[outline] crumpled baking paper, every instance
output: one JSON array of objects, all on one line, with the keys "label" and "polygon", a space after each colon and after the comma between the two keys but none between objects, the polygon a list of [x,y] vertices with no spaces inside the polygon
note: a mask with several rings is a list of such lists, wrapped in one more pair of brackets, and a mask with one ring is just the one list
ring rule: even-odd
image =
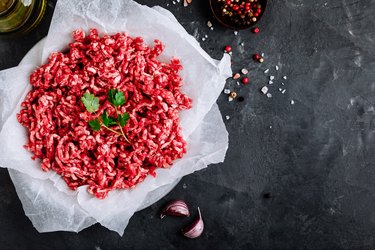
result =
[{"label": "crumpled baking paper", "polygon": [[[26,214],[39,232],[62,231],[72,231],[77,232],[97,222],[111,230],[115,231],[122,235],[132,215],[162,193],[171,185],[184,176],[206,167],[210,164],[223,162],[228,145],[228,134],[217,106],[215,102],[224,86],[226,78],[232,75],[229,56],[225,55],[221,61],[214,60],[200,47],[198,42],[186,32],[170,12],[160,7],[151,8],[138,4],[131,0],[58,0],[47,38],[29,53],[18,67],[0,71],[0,166],[8,169]],[[180,113],[182,132],[188,144],[187,154],[181,160],[176,160],[170,169],[156,169],[157,178],[149,176],[132,190],[112,190],[106,199],[100,200],[94,197],[86,191],[87,187],[83,186],[76,191],[70,190],[60,176],[53,171],[45,172],[40,169],[40,162],[31,160],[31,154],[22,147],[27,141],[27,131],[17,122],[16,115],[20,109],[20,104],[30,89],[29,76],[32,71],[46,61],[49,54],[55,51],[63,51],[71,40],[72,30],[81,28],[87,31],[95,26],[99,31],[108,33],[125,32],[132,36],[142,36],[150,45],[155,38],[161,40],[166,48],[160,60],[168,60],[174,56],[180,59],[184,68],[180,74],[185,83],[182,91],[193,99],[193,108]]]}]

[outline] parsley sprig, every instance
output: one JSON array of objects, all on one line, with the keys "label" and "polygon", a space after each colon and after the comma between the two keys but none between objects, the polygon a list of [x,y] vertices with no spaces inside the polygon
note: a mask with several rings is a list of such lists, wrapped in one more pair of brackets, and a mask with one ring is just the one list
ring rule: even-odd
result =
[{"label": "parsley sprig", "polygon": [[[116,112],[116,117],[110,117],[105,110],[98,118],[90,120],[88,123],[92,130],[99,131],[103,127],[108,130],[119,135],[123,136],[126,141],[130,143],[124,132],[122,127],[126,125],[130,117],[130,115],[126,112],[121,114],[118,108],[126,103],[126,100],[123,92],[116,89],[110,89],[108,92],[108,102],[112,104]],[[89,92],[87,92],[82,96],[81,100],[87,111],[91,113],[96,113],[99,109],[99,98]],[[120,132],[110,127],[115,125],[119,126]]]}]

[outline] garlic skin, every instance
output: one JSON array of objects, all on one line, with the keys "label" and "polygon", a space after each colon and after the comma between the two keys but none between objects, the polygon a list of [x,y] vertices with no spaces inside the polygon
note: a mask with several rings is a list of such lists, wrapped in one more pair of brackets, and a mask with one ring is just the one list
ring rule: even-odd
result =
[{"label": "garlic skin", "polygon": [[199,237],[203,232],[204,228],[204,224],[199,207],[198,208],[198,212],[199,216],[196,218],[192,224],[183,229],[182,230],[183,235],[188,238],[192,238],[191,239]]},{"label": "garlic skin", "polygon": [[165,206],[160,215],[160,218],[163,219],[166,215],[183,217],[184,216],[188,216],[190,215],[187,204],[182,200],[172,200]]}]

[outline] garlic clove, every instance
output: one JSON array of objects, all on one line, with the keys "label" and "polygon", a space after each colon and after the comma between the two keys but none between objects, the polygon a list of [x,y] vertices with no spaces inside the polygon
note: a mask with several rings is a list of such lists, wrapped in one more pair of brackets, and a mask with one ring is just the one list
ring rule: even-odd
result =
[{"label": "garlic clove", "polygon": [[199,207],[198,208],[198,212],[199,216],[196,218],[192,224],[183,229],[182,230],[183,235],[188,238],[192,238],[191,239],[199,237],[203,232],[204,228],[204,224]]},{"label": "garlic clove", "polygon": [[161,213],[160,218],[163,219],[166,215],[177,216],[188,216],[190,215],[187,204],[184,201],[180,200],[172,200],[165,206]]}]

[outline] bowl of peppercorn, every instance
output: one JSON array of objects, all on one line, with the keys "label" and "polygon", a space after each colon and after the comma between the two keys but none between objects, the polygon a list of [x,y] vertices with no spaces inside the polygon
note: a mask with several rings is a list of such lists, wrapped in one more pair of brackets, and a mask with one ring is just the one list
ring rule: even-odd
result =
[{"label": "bowl of peppercorn", "polygon": [[267,0],[210,0],[210,5],[214,16],[220,23],[226,27],[234,29],[246,29],[258,23],[262,17],[266,9]]}]

